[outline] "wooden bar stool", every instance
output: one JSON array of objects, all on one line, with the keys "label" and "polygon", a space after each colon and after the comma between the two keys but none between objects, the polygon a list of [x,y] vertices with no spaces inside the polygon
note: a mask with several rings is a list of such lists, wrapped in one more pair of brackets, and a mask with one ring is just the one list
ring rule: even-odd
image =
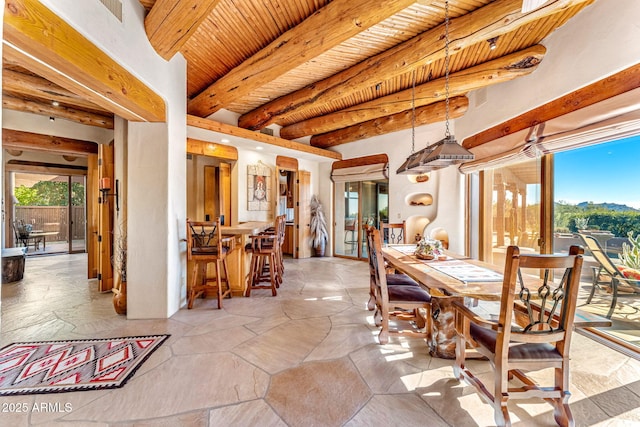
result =
[{"label": "wooden bar stool", "polygon": [[[252,242],[245,247],[246,252],[251,253],[250,270],[245,295],[249,298],[253,289],[271,289],[273,297],[277,295],[277,289],[282,282],[283,267],[282,250],[282,244],[284,237],[283,226],[285,219],[284,215],[276,218],[276,223],[272,233],[265,233],[250,236]],[[269,284],[262,285],[259,283],[269,281]]]},{"label": "wooden bar stool", "polygon": [[[218,308],[222,308],[222,298],[231,297],[231,293],[226,256],[232,250],[233,238],[222,238],[220,224],[220,218],[213,222],[199,222],[187,220],[187,261],[193,261],[193,274],[187,292],[188,309],[192,308],[195,299],[209,291],[216,291]],[[207,278],[207,268],[209,263],[215,263],[215,278]],[[223,291],[223,282],[227,289]],[[197,280],[200,275],[200,281]],[[224,270],[224,278],[222,274]]]}]

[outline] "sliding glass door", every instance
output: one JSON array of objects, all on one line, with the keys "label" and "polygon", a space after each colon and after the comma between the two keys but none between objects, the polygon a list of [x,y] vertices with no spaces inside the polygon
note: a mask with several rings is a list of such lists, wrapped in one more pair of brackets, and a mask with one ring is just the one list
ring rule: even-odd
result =
[{"label": "sliding glass door", "polygon": [[11,222],[14,230],[22,230],[24,238],[15,240],[15,245],[22,245],[27,247],[27,255],[42,254],[82,252],[86,251],[86,177],[82,175],[58,175],[16,172],[14,178],[15,185],[14,192],[16,202]]},{"label": "sliding glass door", "polygon": [[337,182],[335,186],[336,199],[335,204],[335,216],[334,255],[357,258],[366,258],[368,254],[366,244],[366,239],[363,233],[362,224],[372,225],[378,228],[381,221],[387,221],[388,205],[388,180],[369,180],[365,181]]},{"label": "sliding glass door", "polygon": [[70,228],[69,233],[70,237],[69,242],[69,252],[84,252],[86,249],[86,232],[87,228],[86,213],[86,178],[83,176],[69,176],[70,183],[69,190],[69,200],[71,203],[71,208],[69,212],[69,222]]}]

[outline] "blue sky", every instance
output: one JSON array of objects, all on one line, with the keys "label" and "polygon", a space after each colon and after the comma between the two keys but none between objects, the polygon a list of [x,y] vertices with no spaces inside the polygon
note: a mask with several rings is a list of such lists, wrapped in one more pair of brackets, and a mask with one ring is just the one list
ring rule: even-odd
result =
[{"label": "blue sky", "polygon": [[555,200],[576,204],[584,201],[598,203],[606,202],[624,204],[636,208],[640,208],[640,135],[618,141],[600,144],[590,147],[555,154]]}]

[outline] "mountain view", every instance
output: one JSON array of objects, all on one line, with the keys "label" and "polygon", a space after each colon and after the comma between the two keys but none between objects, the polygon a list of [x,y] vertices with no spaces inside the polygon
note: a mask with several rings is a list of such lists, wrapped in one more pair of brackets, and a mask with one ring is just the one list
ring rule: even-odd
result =
[{"label": "mountain view", "polygon": [[575,205],[578,207],[586,210],[597,209],[601,209],[621,212],[630,211],[640,212],[640,210],[623,204],[611,203],[605,203],[582,202]]}]

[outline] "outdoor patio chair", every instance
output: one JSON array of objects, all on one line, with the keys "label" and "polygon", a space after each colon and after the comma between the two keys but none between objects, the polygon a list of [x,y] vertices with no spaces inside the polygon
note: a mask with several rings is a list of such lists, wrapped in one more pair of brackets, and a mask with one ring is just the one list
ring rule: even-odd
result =
[{"label": "outdoor patio chair", "polygon": [[578,234],[598,264],[599,265],[593,268],[593,278],[591,290],[586,302],[588,304],[592,302],[596,289],[605,290],[604,288],[610,288],[612,299],[610,307],[606,317],[610,318],[615,310],[617,303],[618,293],[620,289],[620,285],[625,285],[634,293],[640,293],[640,280],[629,278],[622,273],[602,248],[599,242],[593,236],[582,234]]},{"label": "outdoor patio chair", "polygon": [[[493,406],[495,420],[498,426],[511,426],[507,401],[513,399],[542,398],[553,406],[555,421],[562,426],[571,426],[575,424],[569,405],[569,356],[582,263],[583,247],[572,246],[568,255],[521,255],[518,246],[508,246],[499,312],[496,320],[490,320],[476,313],[462,301],[455,301],[457,342],[454,374],[457,379],[475,386],[482,398]],[[482,374],[479,378],[466,365],[467,353],[475,351],[489,360],[494,375],[487,374],[484,368],[478,372]],[[554,368],[553,384],[541,385],[528,373],[549,369]],[[539,274],[527,276],[527,282],[523,281],[524,274],[520,269],[531,269]],[[483,365],[473,364],[476,368]]]}]

